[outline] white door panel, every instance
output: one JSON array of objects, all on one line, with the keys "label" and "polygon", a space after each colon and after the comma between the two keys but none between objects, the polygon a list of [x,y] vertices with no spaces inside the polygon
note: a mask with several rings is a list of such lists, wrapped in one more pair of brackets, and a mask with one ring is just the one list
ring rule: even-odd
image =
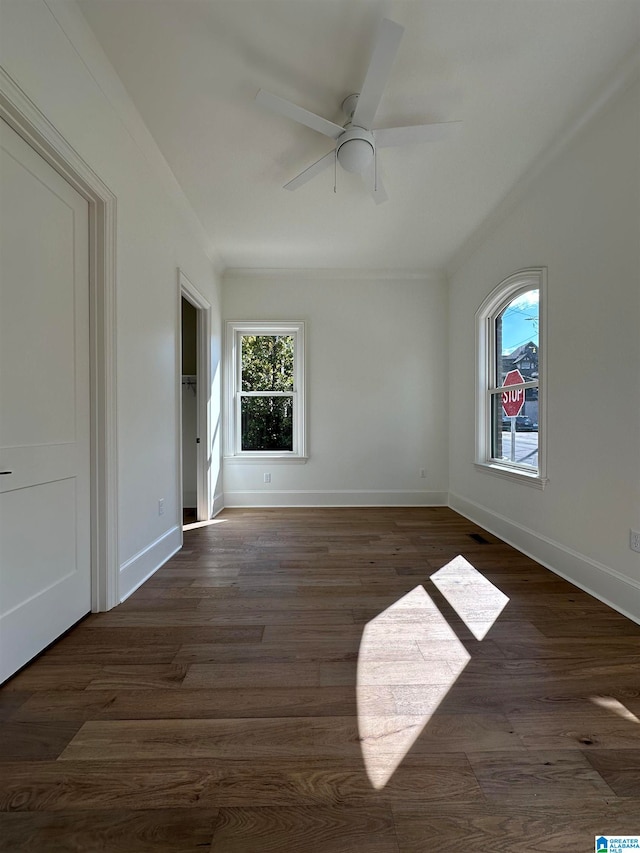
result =
[{"label": "white door panel", "polygon": [[88,220],[88,203],[4,122],[0,121],[0,470],[13,473],[0,475],[0,681],[5,679],[91,609],[90,540],[90,470]]},{"label": "white door panel", "polygon": [[[3,611],[9,613],[77,571],[74,543],[75,539],[74,520],[69,510],[75,503],[75,477],[22,489],[18,489],[0,494],[0,529],[3,545],[3,558],[12,567],[12,571],[0,573],[0,599],[3,603]],[[29,519],[29,538],[16,534],[24,525],[25,519]],[[39,560],[42,540],[47,542],[47,560]],[[31,570],[34,565],[40,566],[38,573]],[[61,575],[61,566],[66,573],[66,577]]]}]

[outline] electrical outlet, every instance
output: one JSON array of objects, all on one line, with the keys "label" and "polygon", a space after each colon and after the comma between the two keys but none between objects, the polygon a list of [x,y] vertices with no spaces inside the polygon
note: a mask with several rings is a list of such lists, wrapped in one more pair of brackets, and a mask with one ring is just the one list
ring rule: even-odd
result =
[{"label": "electrical outlet", "polygon": [[426,478],[426,470],[425,468],[421,468],[420,471],[420,478]]},{"label": "electrical outlet", "polygon": [[164,515],[164,498],[162,498],[158,500],[158,515],[160,516]]},{"label": "electrical outlet", "polygon": [[271,473],[264,473],[264,483],[267,484],[271,483]]},{"label": "electrical outlet", "polygon": [[640,531],[636,531],[632,529],[630,531],[630,547],[632,551],[640,552]]}]

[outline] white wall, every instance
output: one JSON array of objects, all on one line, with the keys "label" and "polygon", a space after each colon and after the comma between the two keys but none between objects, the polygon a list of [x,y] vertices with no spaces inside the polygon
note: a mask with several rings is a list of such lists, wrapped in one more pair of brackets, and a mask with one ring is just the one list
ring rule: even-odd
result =
[{"label": "white wall", "polygon": [[[304,320],[306,339],[309,462],[305,465],[224,462],[225,505],[368,504],[426,504],[447,502],[447,294],[442,276],[422,277],[290,271],[255,273],[227,272],[223,280],[223,316],[225,320]],[[264,485],[263,473],[272,473],[272,483]],[[420,479],[420,468],[426,469],[427,477]]]},{"label": "white wall", "polygon": [[[174,179],[75,5],[34,0],[2,3],[0,45],[2,66],[117,197],[117,380],[120,597],[124,597],[180,545],[177,424],[179,358],[176,349],[178,322],[177,270],[179,266],[213,305],[213,377],[217,377],[220,329],[218,284],[207,244]],[[166,513],[159,517],[157,501],[164,497]],[[216,482],[219,464],[214,456],[212,478]],[[220,412],[214,411],[214,428]]]},{"label": "white wall", "polygon": [[[450,278],[450,362],[452,395],[450,405],[450,484],[452,505],[640,621],[640,555],[629,549],[629,528],[640,529],[640,91],[637,81],[615,97],[541,173],[519,201]],[[525,266],[548,266],[548,485],[544,491],[504,481],[474,469],[474,313],[486,295],[507,275]]]}]

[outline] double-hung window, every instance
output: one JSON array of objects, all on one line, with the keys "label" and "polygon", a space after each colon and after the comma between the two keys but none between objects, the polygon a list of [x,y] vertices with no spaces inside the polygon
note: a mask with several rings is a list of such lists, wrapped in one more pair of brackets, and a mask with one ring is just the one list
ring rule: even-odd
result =
[{"label": "double-hung window", "polygon": [[544,267],[519,271],[505,280],[487,297],[476,314],[477,351],[476,430],[476,464],[478,468],[542,487],[546,482],[544,415],[545,370],[544,317],[546,274]]},{"label": "double-hung window", "polygon": [[227,327],[226,354],[227,360],[227,456],[249,460],[259,458],[305,460],[304,387],[304,324],[300,322],[228,322]]}]

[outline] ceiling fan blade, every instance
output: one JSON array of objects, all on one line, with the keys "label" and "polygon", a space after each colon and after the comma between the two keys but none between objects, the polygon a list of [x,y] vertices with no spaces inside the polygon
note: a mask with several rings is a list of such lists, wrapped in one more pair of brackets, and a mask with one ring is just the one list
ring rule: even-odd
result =
[{"label": "ceiling fan blade", "polygon": [[297,176],[284,185],[284,189],[292,191],[306,183],[322,171],[330,166],[335,160],[335,149],[334,149],[317,161],[309,166]]},{"label": "ceiling fan blade", "polygon": [[420,125],[386,128],[374,130],[374,134],[377,147],[388,147],[435,141],[448,136],[461,125],[462,121],[451,121]]},{"label": "ceiling fan blade", "polygon": [[359,96],[357,104],[352,120],[354,125],[367,129],[371,128],[378,107],[404,30],[402,26],[388,19],[384,19],[380,27],[377,40]]},{"label": "ceiling fan blade", "polygon": [[335,140],[344,132],[344,128],[286,100],[261,89],[256,96],[256,101],[272,111],[298,122]]},{"label": "ceiling fan blade", "polygon": [[388,200],[388,196],[383,182],[382,171],[378,163],[377,168],[375,162],[362,176],[364,181],[372,196],[376,204],[380,204]]}]

